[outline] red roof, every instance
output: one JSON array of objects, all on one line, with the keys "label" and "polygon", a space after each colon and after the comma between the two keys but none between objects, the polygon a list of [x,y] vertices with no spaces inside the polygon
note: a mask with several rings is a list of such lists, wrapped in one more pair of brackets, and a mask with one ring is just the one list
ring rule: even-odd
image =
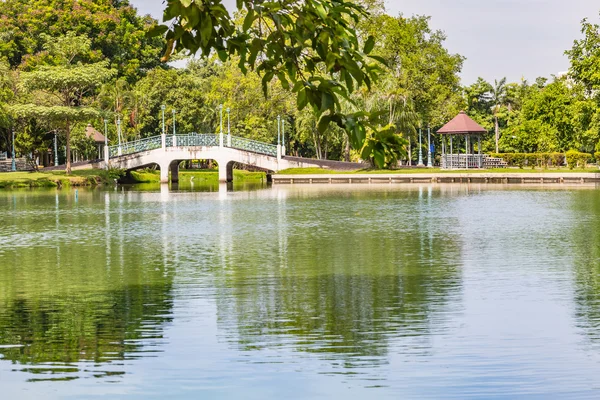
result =
[{"label": "red roof", "polygon": [[86,128],[86,137],[89,138],[91,137],[94,141],[96,143],[101,144],[105,143],[105,136],[93,128],[91,124],[88,124]]},{"label": "red roof", "polygon": [[482,127],[472,119],[462,110],[458,115],[436,132],[439,134],[472,134],[487,133],[486,129]]}]

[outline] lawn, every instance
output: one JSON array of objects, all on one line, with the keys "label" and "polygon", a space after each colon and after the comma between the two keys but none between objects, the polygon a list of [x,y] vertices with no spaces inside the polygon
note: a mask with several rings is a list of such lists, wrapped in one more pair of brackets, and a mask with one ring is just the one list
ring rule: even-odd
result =
[{"label": "lawn", "polygon": [[[218,182],[218,170],[179,170],[179,181],[188,181],[192,180],[197,183],[204,182]],[[153,183],[161,181],[160,180],[159,170],[139,170],[137,171],[131,171],[131,175],[136,182],[143,183]],[[234,181],[261,181],[265,179],[265,173],[261,172],[253,172],[242,170],[234,170]]]},{"label": "lawn", "polygon": [[57,187],[80,186],[91,186],[105,182],[110,178],[108,172],[104,170],[97,170],[92,169],[88,170],[80,170],[74,171],[68,177],[64,171],[55,171],[25,172],[21,171],[0,173],[0,188],[18,188],[41,187]]},{"label": "lawn", "polygon": [[293,168],[280,171],[276,174],[283,175],[299,175],[330,174],[423,174],[446,173],[536,173],[600,173],[599,168],[577,169],[560,168],[544,169],[538,168],[534,169],[528,168],[505,168],[481,170],[477,169],[463,170],[443,170],[439,168],[412,168],[388,170],[365,169],[350,171],[339,171],[314,167],[312,168]]}]

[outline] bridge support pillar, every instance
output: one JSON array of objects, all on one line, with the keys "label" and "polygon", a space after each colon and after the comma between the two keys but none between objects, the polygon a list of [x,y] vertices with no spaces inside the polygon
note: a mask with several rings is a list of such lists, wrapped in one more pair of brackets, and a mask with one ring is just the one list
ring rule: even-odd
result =
[{"label": "bridge support pillar", "polygon": [[161,145],[162,149],[165,149],[166,147],[166,136],[165,134],[161,134]]},{"label": "bridge support pillar", "polygon": [[160,182],[163,183],[168,183],[169,181],[169,167],[161,164],[160,167]]},{"label": "bridge support pillar", "polygon": [[234,162],[228,162],[226,166],[226,179],[228,183],[231,182],[233,182],[233,170]]},{"label": "bridge support pillar", "polygon": [[179,170],[179,161],[173,161],[170,165],[171,178],[171,182],[174,183],[180,182],[179,181],[179,176],[178,178]]}]

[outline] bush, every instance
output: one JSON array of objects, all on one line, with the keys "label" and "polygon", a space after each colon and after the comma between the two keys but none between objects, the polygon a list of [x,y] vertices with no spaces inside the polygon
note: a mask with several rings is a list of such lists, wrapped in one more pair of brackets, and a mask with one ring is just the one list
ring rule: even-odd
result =
[{"label": "bush", "polygon": [[536,168],[536,167],[545,168],[553,166],[556,167],[563,165],[565,155],[562,153],[492,153],[490,156],[502,159],[507,162],[509,166],[517,166],[521,168],[527,167]]},{"label": "bush", "polygon": [[588,161],[593,157],[590,153],[581,153],[575,150],[570,150],[566,152],[567,164],[570,170],[576,167],[583,168],[585,169]]},{"label": "bush", "polygon": [[597,164],[598,163],[600,166],[600,151],[594,153],[594,157]]}]

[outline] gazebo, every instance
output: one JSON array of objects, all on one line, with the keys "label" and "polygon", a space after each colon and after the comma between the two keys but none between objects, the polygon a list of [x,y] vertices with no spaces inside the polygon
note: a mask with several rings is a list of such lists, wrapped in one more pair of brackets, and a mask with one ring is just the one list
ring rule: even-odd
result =
[{"label": "gazebo", "polygon": [[92,138],[92,139],[95,143],[98,149],[99,158],[102,158],[102,150],[103,146],[107,143],[107,141],[106,137],[94,128],[93,128],[91,124],[88,124],[86,128],[86,137],[88,138]]},{"label": "gazebo", "polygon": [[[481,135],[488,133],[486,129],[482,127],[468,116],[463,110],[457,116],[436,132],[441,135],[442,143],[442,153],[440,165],[442,169],[458,169],[483,168],[484,164],[484,157],[481,153]],[[475,137],[478,142],[478,154],[474,154],[474,148],[473,144]],[[461,154],[461,148],[464,148],[464,153]],[[449,153],[447,152],[448,148],[449,143]],[[453,153],[456,149],[457,153]]]}]

